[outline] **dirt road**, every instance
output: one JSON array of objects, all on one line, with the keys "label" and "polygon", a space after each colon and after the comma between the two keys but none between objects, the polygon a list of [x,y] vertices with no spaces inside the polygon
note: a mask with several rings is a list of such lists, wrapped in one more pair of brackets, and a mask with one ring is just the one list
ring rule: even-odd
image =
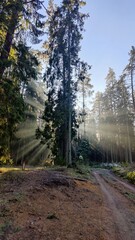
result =
[{"label": "dirt road", "polygon": [[93,170],[93,175],[90,174],[90,180],[85,180],[74,178],[68,175],[67,172],[49,171],[33,171],[15,172],[2,175],[0,179],[0,240],[135,240],[135,194],[134,187],[118,179],[107,170]]},{"label": "dirt road", "polygon": [[[108,233],[108,240],[135,240],[135,210],[133,202],[131,198],[132,197],[133,198],[135,192],[135,188],[132,186],[120,180],[109,172],[108,170],[101,170],[97,171],[94,171],[94,175],[101,189],[103,195],[103,199],[105,207],[104,212],[101,213],[106,216],[106,222],[104,222],[104,231]],[[101,218],[105,218],[102,215]]]}]

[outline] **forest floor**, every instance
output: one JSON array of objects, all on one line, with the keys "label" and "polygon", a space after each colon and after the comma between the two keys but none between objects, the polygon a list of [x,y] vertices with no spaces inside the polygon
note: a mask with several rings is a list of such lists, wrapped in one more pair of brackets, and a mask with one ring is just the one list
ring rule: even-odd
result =
[{"label": "forest floor", "polygon": [[0,240],[135,240],[135,187],[114,176],[110,171],[101,169],[93,169],[89,179],[83,179],[67,174],[67,170],[61,171],[43,170],[17,171],[5,173],[0,175]]}]

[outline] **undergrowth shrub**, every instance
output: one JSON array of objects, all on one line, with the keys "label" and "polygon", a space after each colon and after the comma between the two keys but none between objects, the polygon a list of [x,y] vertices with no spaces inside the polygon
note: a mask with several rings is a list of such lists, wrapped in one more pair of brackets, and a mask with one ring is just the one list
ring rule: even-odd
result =
[{"label": "undergrowth shrub", "polygon": [[112,171],[113,169],[113,173],[114,172],[121,177],[125,177],[127,173],[126,169],[125,169],[122,167],[113,167]]},{"label": "undergrowth shrub", "polygon": [[131,171],[133,172],[128,172],[126,176],[126,177],[131,183],[135,184],[135,171]]}]

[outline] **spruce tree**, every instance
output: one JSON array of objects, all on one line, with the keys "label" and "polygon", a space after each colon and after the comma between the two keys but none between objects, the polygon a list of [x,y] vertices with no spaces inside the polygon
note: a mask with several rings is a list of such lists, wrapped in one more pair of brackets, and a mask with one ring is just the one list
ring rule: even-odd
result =
[{"label": "spruce tree", "polygon": [[[73,138],[75,134],[76,122],[75,105],[77,86],[77,78],[75,75],[75,71],[78,67],[79,59],[78,55],[80,48],[80,41],[82,37],[81,31],[83,30],[84,20],[86,15],[79,12],[80,4],[82,4],[82,1],[74,0],[75,1],[67,0],[63,0],[61,6],[56,8],[54,12],[51,17],[49,15],[49,57],[48,66],[44,78],[48,88],[48,100],[45,106],[45,112],[43,117],[46,122],[46,126],[43,132],[44,139],[48,136],[54,140],[53,148],[56,159],[60,158],[69,165],[73,164],[72,163],[71,153],[72,149],[71,144]],[[47,129],[49,134],[47,134]]]},{"label": "spruce tree", "polygon": [[41,9],[42,5],[42,1],[38,0],[29,1],[21,0],[10,0],[6,1],[3,1],[2,4],[0,11],[1,11],[1,21],[2,19],[0,26],[3,32],[3,35],[1,32],[0,36],[1,35],[2,46],[0,49],[0,81],[1,83],[4,72],[9,65],[10,65],[10,61],[8,61],[9,56],[11,48],[13,43],[14,37],[16,38],[24,35],[27,29],[28,34],[31,38],[33,42],[39,42],[38,37],[44,32],[42,31],[43,25],[42,20],[43,16],[38,12],[40,8]]},{"label": "spruce tree", "polygon": [[12,59],[12,65],[8,68],[4,74],[4,80],[0,88],[1,97],[0,100],[0,136],[2,143],[1,141],[0,157],[4,158],[5,159],[9,159],[12,154],[11,147],[12,140],[14,139],[15,133],[17,129],[18,124],[24,120],[25,114],[26,105],[24,101],[24,93],[28,84],[28,82],[32,79],[37,79],[38,71],[37,72],[38,63],[37,59],[31,53],[29,48],[22,43],[20,42],[16,48],[16,52],[14,52],[14,62]]},{"label": "spruce tree", "polygon": [[132,47],[129,54],[130,57],[129,62],[125,69],[124,68],[124,72],[125,72],[128,77],[129,75],[130,83],[128,83],[130,87],[131,91],[131,97],[134,111],[135,113],[135,91],[134,80],[135,64],[135,48],[133,45]]},{"label": "spruce tree", "polygon": [[93,93],[92,89],[93,87],[90,82],[91,80],[89,71],[91,68],[91,66],[84,62],[80,62],[80,67],[78,79],[78,89],[80,94],[78,95],[80,96],[81,93],[82,97],[82,111],[80,113],[81,118],[82,122],[84,125],[84,138],[85,136],[85,129],[86,115],[88,114],[86,110],[86,103],[87,97],[88,97]]},{"label": "spruce tree", "polygon": [[39,43],[39,38],[43,33],[43,16],[39,12],[42,6],[42,1],[38,0],[29,1],[21,0],[13,0],[3,1],[0,6],[0,90],[1,94],[0,115],[0,134],[2,138],[2,143],[0,151],[2,156],[4,154],[6,160],[6,156],[10,157],[11,153],[11,142],[13,138],[18,125],[24,118],[25,103],[24,102],[24,93],[26,89],[28,82],[32,79],[37,79],[38,63],[36,58],[26,44],[26,38],[31,39],[33,43]]}]

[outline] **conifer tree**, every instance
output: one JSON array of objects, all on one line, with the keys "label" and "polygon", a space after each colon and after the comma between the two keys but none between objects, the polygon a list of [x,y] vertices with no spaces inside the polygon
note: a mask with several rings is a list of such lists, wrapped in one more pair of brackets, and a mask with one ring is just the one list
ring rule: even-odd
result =
[{"label": "conifer tree", "polygon": [[121,75],[119,80],[117,83],[117,139],[118,137],[117,141],[119,149],[119,153],[118,151],[119,157],[118,157],[122,162],[122,158],[127,162],[132,163],[132,145],[134,137],[133,138],[134,133],[133,116],[131,109],[130,99],[130,95],[128,89],[126,85],[126,75],[124,74],[122,75]]},{"label": "conifer tree", "polygon": [[26,87],[28,83],[31,79],[37,79],[38,71],[37,66],[38,68],[38,62],[35,56],[34,57],[30,51],[30,49],[21,42],[20,42],[16,48],[16,51],[14,55],[14,60],[10,68],[8,68],[4,74],[4,77],[5,81],[1,84],[0,91],[1,95],[0,102],[0,138],[2,142],[1,143],[0,154],[0,158],[2,157],[9,159],[11,155],[11,144],[13,139],[19,123],[24,120],[26,105],[24,101],[24,90],[26,90]]},{"label": "conifer tree", "polygon": [[82,112],[80,112],[80,115],[82,119],[82,121],[84,125],[84,138],[85,136],[85,119],[87,114],[86,109],[86,98],[92,94],[93,93],[92,88],[93,87],[90,82],[91,80],[89,71],[91,68],[92,67],[88,65],[88,64],[84,62],[80,62],[80,70],[78,78],[78,89],[79,91],[82,95],[82,101],[83,99],[82,106]]},{"label": "conifer tree", "polygon": [[124,71],[126,74],[127,75],[130,77],[130,83],[131,93],[131,97],[133,105],[134,113],[135,111],[135,89],[134,80],[135,64],[135,48],[133,45],[132,48],[130,51],[129,55],[130,57],[129,62]]},{"label": "conifer tree", "polygon": [[29,1],[25,0],[9,0],[7,1],[2,1],[2,3],[0,11],[1,15],[1,19],[0,28],[2,29],[3,33],[4,34],[0,33],[2,44],[0,50],[0,81],[1,83],[4,72],[9,65],[10,65],[10,61],[8,61],[9,56],[12,44],[16,33],[16,38],[24,35],[26,31],[27,30],[28,30],[28,34],[34,42],[39,42],[38,37],[43,33],[42,28],[43,28],[43,24],[41,20],[43,17],[38,11],[42,6],[42,1],[38,0]]},{"label": "conifer tree", "polygon": [[38,0],[29,1],[25,0],[11,0],[3,1],[0,5],[0,90],[1,94],[0,115],[0,133],[2,141],[0,151],[0,156],[4,155],[5,159],[10,158],[11,152],[10,150],[11,146],[11,142],[14,136],[18,123],[24,119],[24,109],[25,111],[24,94],[25,90],[28,83],[31,79],[37,79],[38,65],[38,61],[27,46],[26,43],[26,38],[31,39],[33,43],[39,43],[39,38],[43,33],[42,29],[44,24],[42,20],[43,20],[43,16],[39,12],[42,6],[42,1]]},{"label": "conifer tree", "polygon": [[77,84],[77,78],[75,75],[75,70],[78,66],[79,60],[78,54],[80,49],[80,41],[82,37],[81,33],[82,29],[83,31],[84,19],[86,15],[79,12],[80,4],[85,3],[81,1],[75,0],[63,0],[61,6],[56,8],[53,15],[51,17],[49,16],[49,60],[47,69],[44,78],[47,84],[48,88],[48,101],[46,102],[44,118],[46,121],[46,126],[43,132],[44,139],[48,135],[46,130],[48,130],[49,136],[51,138],[54,140],[54,144],[55,154],[56,158],[62,158],[66,163],[70,165],[72,164],[71,151],[71,144],[75,131],[76,126],[75,113],[74,109],[76,96]]}]

